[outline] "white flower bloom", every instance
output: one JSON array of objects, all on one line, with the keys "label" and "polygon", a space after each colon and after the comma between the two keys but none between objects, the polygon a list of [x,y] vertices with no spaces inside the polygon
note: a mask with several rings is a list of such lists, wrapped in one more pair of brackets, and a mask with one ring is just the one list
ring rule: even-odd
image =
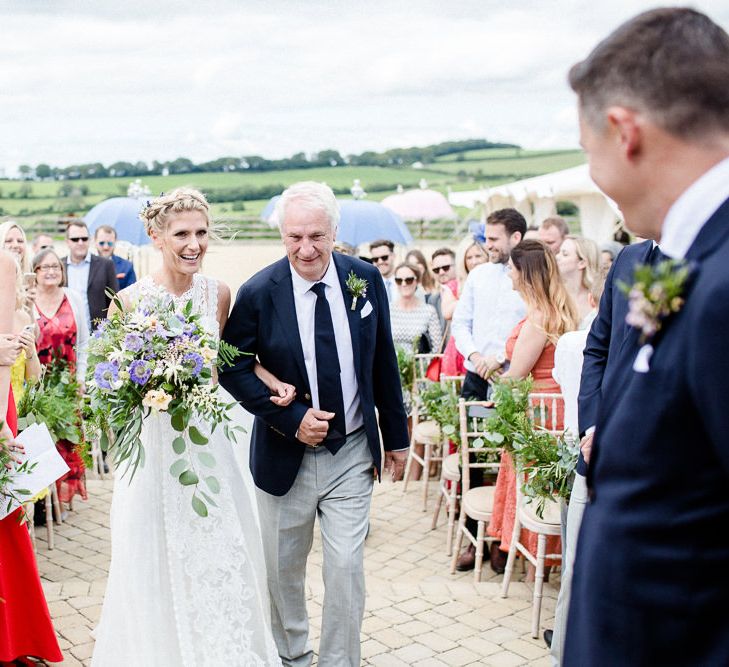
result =
[{"label": "white flower bloom", "polygon": [[162,390],[149,390],[144,397],[142,403],[145,407],[149,407],[155,410],[162,411],[166,411],[173,397]]}]

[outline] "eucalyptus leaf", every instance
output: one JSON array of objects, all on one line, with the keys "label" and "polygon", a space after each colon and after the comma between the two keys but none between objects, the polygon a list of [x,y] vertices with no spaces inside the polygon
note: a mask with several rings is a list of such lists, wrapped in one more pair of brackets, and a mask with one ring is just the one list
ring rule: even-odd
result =
[{"label": "eucalyptus leaf", "polygon": [[198,458],[203,465],[210,468],[214,468],[216,464],[216,461],[214,456],[208,452],[198,452]]},{"label": "eucalyptus leaf", "polygon": [[204,518],[208,516],[208,510],[205,504],[197,495],[193,495],[191,501],[193,509],[199,516]]},{"label": "eucalyptus leaf", "polygon": [[170,472],[174,478],[179,478],[183,471],[185,471],[187,467],[187,461],[183,459],[178,459],[172,464],[170,468]]},{"label": "eucalyptus leaf", "polygon": [[171,416],[171,425],[176,431],[181,432],[185,430],[185,425],[184,414],[181,412],[177,412]]},{"label": "eucalyptus leaf", "polygon": [[209,476],[203,479],[212,493],[218,494],[221,489],[220,484],[216,477],[212,476]]},{"label": "eucalyptus leaf", "polygon": [[217,503],[216,503],[212,497],[203,491],[199,491],[200,495],[205,499],[208,504],[213,506],[214,507],[218,507]]},{"label": "eucalyptus leaf", "polygon": [[194,444],[199,445],[204,445],[208,443],[208,438],[203,435],[196,426],[190,426],[188,431],[190,439]]},{"label": "eucalyptus leaf", "polygon": [[179,482],[184,486],[194,485],[199,482],[199,478],[197,474],[192,470],[186,470],[180,474],[179,478]]},{"label": "eucalyptus leaf", "polygon": [[179,436],[173,440],[172,445],[173,450],[176,454],[180,455],[184,452],[186,447],[186,443],[183,437]]}]

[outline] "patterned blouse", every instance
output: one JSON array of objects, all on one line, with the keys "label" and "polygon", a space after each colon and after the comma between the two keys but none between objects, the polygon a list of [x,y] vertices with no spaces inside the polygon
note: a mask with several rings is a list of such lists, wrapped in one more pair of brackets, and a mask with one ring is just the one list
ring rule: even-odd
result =
[{"label": "patterned blouse", "polygon": [[432,352],[437,352],[441,343],[442,331],[437,312],[433,306],[421,302],[414,310],[405,310],[399,307],[397,302],[393,302],[390,309],[392,336],[395,345],[403,348],[410,352],[417,346],[417,342],[421,335],[425,334],[429,339]]}]

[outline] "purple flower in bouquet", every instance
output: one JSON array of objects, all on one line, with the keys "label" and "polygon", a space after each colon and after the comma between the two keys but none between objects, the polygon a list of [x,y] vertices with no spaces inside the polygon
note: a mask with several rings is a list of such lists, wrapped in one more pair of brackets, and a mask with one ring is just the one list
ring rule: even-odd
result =
[{"label": "purple flower in bouquet", "polygon": [[183,364],[190,368],[192,374],[196,376],[200,373],[203,367],[204,361],[202,356],[194,352],[190,352],[185,354],[183,358]]},{"label": "purple flower in bouquet", "polygon": [[146,362],[140,360],[136,360],[131,363],[129,368],[130,378],[135,384],[142,386],[147,383],[151,375],[152,371]]},{"label": "purple flower in bouquet", "polygon": [[118,380],[118,374],[119,370],[118,365],[114,362],[101,362],[96,367],[94,374],[94,380],[101,389],[112,390],[112,383],[116,383]]},{"label": "purple flower in bouquet", "polygon": [[134,333],[130,333],[125,336],[123,346],[127,350],[133,352],[138,352],[142,347],[144,342],[142,338],[139,334]]}]

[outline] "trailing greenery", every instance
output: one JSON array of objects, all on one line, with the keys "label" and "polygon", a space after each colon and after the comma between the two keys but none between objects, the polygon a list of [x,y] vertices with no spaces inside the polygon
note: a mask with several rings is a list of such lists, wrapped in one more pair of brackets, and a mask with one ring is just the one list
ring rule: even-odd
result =
[{"label": "trailing greenery", "polygon": [[452,384],[442,384],[438,382],[430,382],[418,395],[421,405],[420,411],[440,425],[442,433],[459,446],[461,441],[459,423],[459,397]]},{"label": "trailing greenery", "polygon": [[[27,489],[21,488],[10,489],[14,479],[19,474],[30,473],[35,466],[26,461],[20,464],[15,463],[9,451],[6,447],[4,438],[0,434],[0,503],[5,503],[5,511],[9,513],[15,503],[21,507],[31,492]],[[24,509],[20,516],[21,523],[27,518]],[[4,422],[0,420],[0,427],[4,426]]]},{"label": "trailing greenery", "polygon": [[536,503],[536,513],[541,519],[547,502],[553,502],[557,497],[569,500],[575,468],[579,452],[579,443],[566,433],[556,436],[534,424],[529,415],[529,394],[533,385],[531,376],[523,380],[502,380],[495,383],[493,392],[496,414],[489,419],[484,437],[493,444],[501,446],[512,454],[517,470],[524,473],[522,491],[527,498]]},{"label": "trailing greenery", "polygon": [[400,376],[400,380],[403,391],[410,391],[413,385],[414,379],[414,358],[413,354],[401,346],[397,346],[396,349],[397,363]]}]

